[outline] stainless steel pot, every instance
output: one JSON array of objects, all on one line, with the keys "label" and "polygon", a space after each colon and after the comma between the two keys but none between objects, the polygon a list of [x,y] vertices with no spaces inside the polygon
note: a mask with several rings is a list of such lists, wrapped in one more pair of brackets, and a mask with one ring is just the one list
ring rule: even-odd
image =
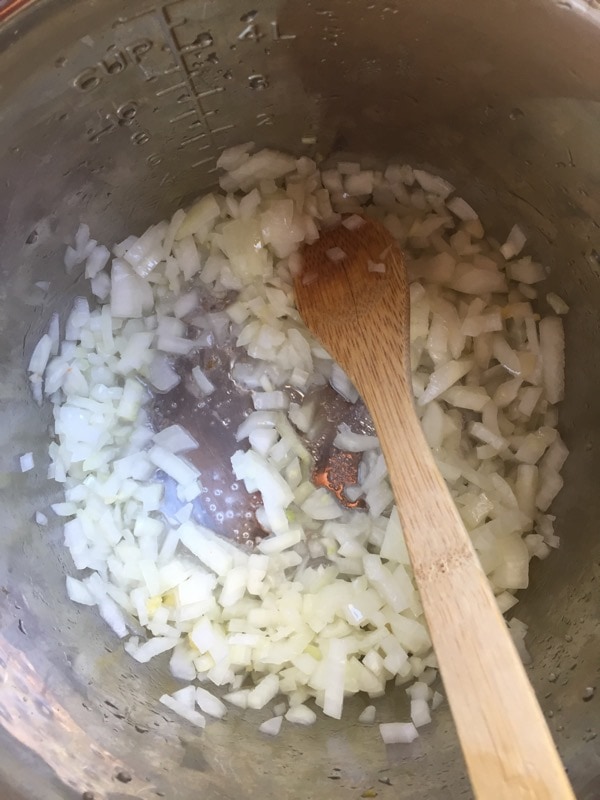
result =
[{"label": "stainless steel pot", "polygon": [[[247,140],[310,155],[348,152],[379,161],[395,156],[434,167],[452,179],[498,237],[517,219],[529,230],[532,246],[551,268],[550,287],[560,292],[573,309],[567,320],[568,351],[567,396],[562,412],[562,432],[572,451],[565,470],[565,488],[554,506],[562,550],[533,569],[532,588],[523,594],[517,615],[531,625],[531,676],[580,799],[600,798],[599,701],[590,688],[598,684],[600,448],[598,313],[600,301],[600,14],[593,0],[454,0],[255,0],[169,0],[155,4],[147,0],[0,0],[0,216],[2,231],[0,302],[0,490],[2,509],[0,576],[0,795],[7,800],[196,798],[325,798],[374,796],[407,800],[466,797],[470,793],[449,714],[442,709],[425,735],[412,745],[385,749],[375,730],[355,725],[355,705],[341,723],[322,721],[311,730],[286,729],[275,741],[260,738],[254,713],[213,724],[200,735],[156,705],[156,697],[174,684],[159,667],[134,664],[92,611],[68,603],[63,583],[68,557],[62,549],[59,526],[37,527],[33,514],[59,493],[45,478],[49,412],[33,404],[22,367],[53,308],[64,308],[75,289],[61,267],[64,246],[81,219],[99,240],[112,241],[165,215],[215,182],[214,164],[220,148]],[[405,713],[400,692],[379,702],[382,717]],[[20,474],[17,455],[33,450],[36,471]],[[48,299],[33,286],[39,279],[52,281]]]}]

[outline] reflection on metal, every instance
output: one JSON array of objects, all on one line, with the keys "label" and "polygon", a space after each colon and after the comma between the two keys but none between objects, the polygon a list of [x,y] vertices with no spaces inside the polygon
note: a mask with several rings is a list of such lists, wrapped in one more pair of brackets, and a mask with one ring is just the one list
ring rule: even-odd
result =
[{"label": "reflection on metal", "polygon": [[99,800],[119,791],[119,783],[127,782],[129,792],[140,798],[156,798],[155,789],[133,775],[126,764],[96,743],[74,720],[54,695],[52,685],[56,668],[42,657],[38,657],[35,668],[25,654],[0,635],[0,724],[7,733],[42,759],[65,785],[82,794],[91,790]]}]

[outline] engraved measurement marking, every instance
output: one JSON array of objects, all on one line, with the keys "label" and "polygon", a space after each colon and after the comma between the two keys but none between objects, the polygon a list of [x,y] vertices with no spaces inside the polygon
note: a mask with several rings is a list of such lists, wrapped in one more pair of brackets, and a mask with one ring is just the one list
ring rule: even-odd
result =
[{"label": "engraved measurement marking", "polygon": [[208,157],[210,158],[203,159],[192,163],[192,168],[195,168],[211,164],[212,169],[208,170],[209,173],[217,170],[214,157]]},{"label": "engraved measurement marking", "polygon": [[269,115],[265,113],[260,113],[256,115],[256,120],[257,127],[268,125],[273,125],[273,118]]},{"label": "engraved measurement marking", "polygon": [[254,17],[251,22],[238,34],[237,39],[241,41],[248,40],[252,40],[258,42],[266,36],[270,36],[275,41],[291,40],[296,39],[296,34],[282,34],[279,28],[279,24],[277,20],[273,20],[269,23],[266,34],[259,23],[254,22]]},{"label": "engraved measurement marking", "polygon": [[155,93],[155,97],[162,97],[170,93],[179,89],[188,89],[188,84],[184,79],[183,81],[160,90]]},{"label": "engraved measurement marking", "polygon": [[[216,155],[223,147],[221,138],[236,127],[220,117],[217,103],[206,105],[204,101],[218,96],[225,91],[225,86],[211,86],[204,74],[204,51],[218,46],[206,21],[220,13],[218,0],[204,0],[199,12],[185,13],[186,4],[178,0],[167,1],[129,16],[125,14],[116,19],[116,25],[126,25],[147,16],[161,30],[150,38],[137,38],[127,44],[111,44],[100,59],[79,72],[71,81],[77,91],[87,93],[94,91],[102,84],[126,71],[139,70],[145,81],[161,79],[153,94],[157,100],[165,99],[164,110],[170,124],[180,127],[179,148],[191,147],[200,157],[191,166],[215,168]],[[145,146],[151,139],[151,132],[141,126],[137,103],[128,101],[115,108],[98,109],[96,116],[87,127],[86,136],[89,141],[98,142],[111,133],[129,128],[128,138],[133,146]],[[259,12],[250,12],[242,16],[238,35],[232,32],[242,46],[250,46],[265,39],[276,41],[294,40],[297,35],[281,32],[277,19],[257,19]],[[247,76],[250,89],[261,90],[269,87],[268,76],[258,73]],[[152,152],[144,158],[150,167],[163,163],[162,153]],[[272,125],[274,121],[271,114],[259,113],[256,117],[257,126]],[[209,53],[206,62],[218,63],[217,53]],[[165,86],[164,82],[171,74],[176,83]],[[231,77],[228,69],[222,78]]]},{"label": "engraved measurement marking", "polygon": [[137,66],[144,71],[142,65],[144,56],[152,50],[154,43],[149,39],[144,38],[136,41],[120,49],[113,45],[106,49],[105,56],[96,63],[78,73],[73,80],[73,84],[79,91],[86,92],[92,91],[108,78],[118,75],[130,66]]},{"label": "engraved measurement marking", "polygon": [[293,40],[297,38],[295,34],[281,34],[279,30],[279,26],[277,20],[273,20],[270,24],[272,38],[277,41],[278,40]]},{"label": "engraved measurement marking", "polygon": [[168,6],[163,6],[158,16],[161,28],[166,41],[181,72],[185,76],[183,83],[189,94],[189,100],[193,105],[190,116],[196,118],[196,122],[204,127],[207,132],[184,138],[178,147],[183,148],[208,136],[210,144],[206,146],[211,147],[214,143],[212,136],[200,98],[195,90],[181,50],[173,34],[173,24],[169,15]]},{"label": "engraved measurement marking", "polygon": [[[101,123],[90,126],[85,133],[89,141],[95,143],[99,142],[101,138],[123,126],[128,127],[133,123],[138,111],[138,106],[135,101],[131,100],[120,105],[115,111],[107,112],[98,112],[101,119]],[[143,132],[149,139],[149,135],[144,131],[139,131],[131,136],[132,143],[135,136],[139,136]]]},{"label": "engraved measurement marking", "polygon": [[182,121],[190,117],[195,115],[195,110],[191,109],[180,114],[174,117],[170,118],[169,122],[174,123]]},{"label": "engraved measurement marking", "polygon": [[215,134],[222,133],[231,130],[235,128],[235,124],[229,124],[213,129],[212,128],[212,133]]}]

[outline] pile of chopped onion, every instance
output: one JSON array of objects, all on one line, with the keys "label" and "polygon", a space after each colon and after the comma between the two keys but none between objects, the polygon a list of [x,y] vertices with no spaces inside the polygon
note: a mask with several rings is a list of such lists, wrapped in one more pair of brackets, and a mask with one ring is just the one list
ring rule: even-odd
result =
[{"label": "pile of chopped onion", "polygon": [[[350,404],[359,398],[353,384],[305,329],[294,306],[293,279],[301,267],[298,248],[344,218],[347,228],[359,228],[364,214],[382,221],[406,253],[411,284],[411,352],[414,395],[425,435],[473,541],[503,613],[518,603],[514,593],[528,585],[528,560],[544,557],[559,544],[548,509],[563,483],[559,474],[568,452],[557,431],[557,406],[564,393],[564,335],[560,316],[540,318],[532,305],[546,270],[522,252],[526,235],[515,225],[502,248],[487,237],[477,214],[445,179],[405,165],[391,165],[382,173],[349,161],[321,172],[313,161],[244,145],[223,152],[221,189],[108,251],[82,225],[64,260],[68,269],[83,268],[96,302],[79,297],[66,320],[55,316],[31,355],[28,369],[34,398],[53,403],[55,439],[50,446],[50,477],[64,485],[64,500],[52,508],[64,521],[64,539],[80,577],[67,577],[67,593],[73,601],[95,607],[139,663],[165,654],[182,688],[160,700],[195,726],[226,715],[228,705],[271,712],[259,729],[274,736],[285,721],[308,726],[317,719],[311,704],[339,720],[345,697],[363,691],[370,699],[383,695],[389,682],[409,686],[411,721],[380,725],[385,743],[411,742],[443,698],[431,688],[437,667],[377,437],[341,424],[333,446],[362,455],[357,485],[346,487],[348,500],[364,499],[365,511],[343,508],[332,494],[311,484],[312,458],[306,446],[313,426],[314,404],[297,399],[328,382]],[[231,376],[251,394],[254,410],[237,427],[238,448],[231,460],[236,477],[263,499],[256,518],[270,534],[249,554],[191,520],[191,503],[202,491],[202,476],[186,457],[199,443],[178,424],[155,433],[145,410],[153,392],[166,392],[180,383],[179,359],[216,343],[233,345],[237,356]],[[181,508],[173,518],[163,514],[161,471],[175,481]],[[215,387],[210,370],[195,366],[189,388],[208,401]],[[204,313],[201,296],[228,300],[224,312]],[[513,618],[510,629],[523,656],[526,627]],[[375,706],[367,705],[359,721],[373,724]],[[554,294],[548,302],[560,314],[569,307]],[[384,272],[386,252],[368,269]],[[330,251],[329,259],[342,262],[345,253]],[[22,470],[34,463],[25,453]]]}]

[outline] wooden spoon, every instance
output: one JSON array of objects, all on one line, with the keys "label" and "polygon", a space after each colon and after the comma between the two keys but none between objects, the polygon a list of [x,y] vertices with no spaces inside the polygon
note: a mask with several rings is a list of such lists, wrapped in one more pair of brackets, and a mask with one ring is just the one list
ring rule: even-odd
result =
[{"label": "wooden spoon", "polygon": [[[414,408],[411,381],[409,337],[409,288],[400,249],[382,225],[368,220],[352,231],[343,226],[324,232],[319,240],[303,250],[303,271],[296,279],[296,302],[305,323],[352,379],[372,415],[383,450],[417,584],[473,788],[477,797],[486,800],[565,800],[574,796],[541,710],[465,528],[424,437]],[[337,264],[330,259],[341,255],[332,248],[340,248],[346,256]],[[381,262],[386,265],[383,273],[368,269]]]}]

